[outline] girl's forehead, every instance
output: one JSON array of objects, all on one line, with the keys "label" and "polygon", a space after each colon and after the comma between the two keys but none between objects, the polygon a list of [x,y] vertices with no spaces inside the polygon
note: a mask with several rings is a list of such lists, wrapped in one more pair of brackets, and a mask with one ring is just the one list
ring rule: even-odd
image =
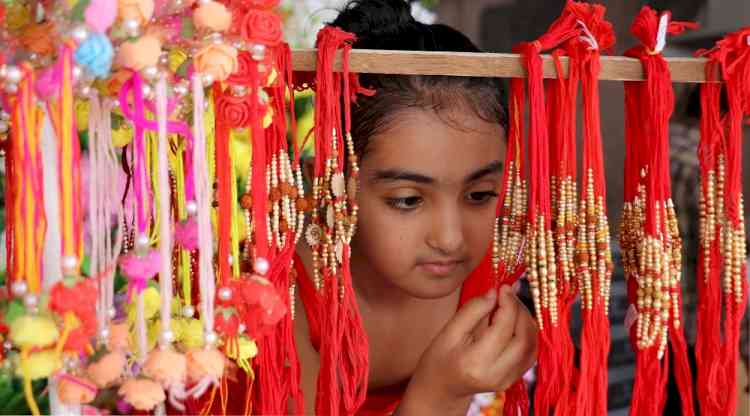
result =
[{"label": "girl's forehead", "polygon": [[500,125],[487,122],[469,113],[439,114],[431,110],[409,110],[397,115],[391,125],[370,139],[367,153],[363,159],[361,167],[365,175],[371,175],[383,170],[407,170],[430,176],[439,181],[452,182],[463,178],[469,173],[479,168],[504,159],[505,145],[504,131]]}]

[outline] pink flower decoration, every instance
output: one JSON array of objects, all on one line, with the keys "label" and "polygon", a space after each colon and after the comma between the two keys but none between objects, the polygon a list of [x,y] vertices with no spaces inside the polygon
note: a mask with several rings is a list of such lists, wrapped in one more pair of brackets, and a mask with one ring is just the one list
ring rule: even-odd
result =
[{"label": "pink flower decoration", "polygon": [[195,218],[191,216],[188,220],[179,222],[175,226],[175,241],[186,250],[194,250],[198,248],[198,227]]},{"label": "pink flower decoration", "polygon": [[117,10],[117,4],[112,0],[91,0],[91,1],[85,11],[85,22],[96,31],[104,34],[114,22],[116,18]]},{"label": "pink flower decoration", "polygon": [[39,74],[36,81],[35,86],[36,92],[39,97],[46,97],[52,100],[57,94],[57,90],[54,78],[54,72],[52,68],[48,68]]}]

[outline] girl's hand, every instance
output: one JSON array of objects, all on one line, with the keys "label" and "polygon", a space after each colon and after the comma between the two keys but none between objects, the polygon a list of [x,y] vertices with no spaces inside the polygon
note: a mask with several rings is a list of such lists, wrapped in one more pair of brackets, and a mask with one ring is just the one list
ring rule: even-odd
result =
[{"label": "girl's hand", "polygon": [[445,326],[424,353],[412,378],[397,412],[402,415],[414,412],[421,414],[456,414],[465,415],[472,396],[477,393],[504,390],[520,378],[535,363],[537,350],[537,326],[529,312],[513,293],[511,287],[503,286],[499,295],[493,290],[483,297],[478,297],[465,304]]}]

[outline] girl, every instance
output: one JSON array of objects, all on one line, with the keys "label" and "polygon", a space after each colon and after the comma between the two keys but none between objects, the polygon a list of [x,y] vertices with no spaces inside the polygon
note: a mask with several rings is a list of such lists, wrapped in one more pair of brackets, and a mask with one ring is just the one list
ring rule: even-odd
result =
[{"label": "girl", "polygon": [[[534,363],[536,354],[536,324],[528,311],[506,286],[498,293],[489,289],[489,251],[504,157],[505,113],[501,101],[501,84],[495,79],[434,76],[390,76],[361,74],[362,86],[376,90],[373,97],[360,97],[352,109],[352,133],[360,162],[358,230],[352,242],[351,272],[359,309],[369,340],[369,392],[360,414],[439,415],[465,414],[474,393],[506,389]],[[464,35],[445,25],[423,25],[412,18],[408,3],[403,0],[354,0],[349,3],[331,24],[357,36],[354,48],[480,52]],[[298,249],[297,270],[299,290],[295,335],[302,368],[302,385],[306,402],[305,414],[313,414],[319,361],[316,339],[311,339],[318,318],[311,316],[315,299],[311,281],[312,260],[309,248],[303,243]]]}]

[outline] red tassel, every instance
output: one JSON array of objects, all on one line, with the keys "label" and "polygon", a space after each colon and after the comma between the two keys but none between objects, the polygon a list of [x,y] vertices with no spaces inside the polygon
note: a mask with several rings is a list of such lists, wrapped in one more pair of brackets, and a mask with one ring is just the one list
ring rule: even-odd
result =
[{"label": "red tassel", "polygon": [[670,371],[666,343],[671,342],[676,365],[674,371],[680,395],[684,415],[693,415],[692,377],[687,357],[687,349],[682,330],[680,285],[679,280],[681,261],[680,253],[681,245],[671,200],[668,125],[674,106],[674,99],[668,66],[660,54],[665,42],[666,34],[675,34],[696,26],[692,23],[667,21],[671,16],[667,11],[658,18],[655,11],[645,5],[630,28],[643,45],[628,50],[625,55],[637,58],[642,62],[646,76],[646,82],[626,82],[626,138],[628,155],[626,159],[626,212],[623,217],[622,244],[626,272],[638,285],[630,284],[629,290],[638,292],[638,296],[630,295],[631,299],[635,298],[638,309],[638,321],[635,329],[637,365],[630,415],[660,415],[666,402],[665,387]]}]

